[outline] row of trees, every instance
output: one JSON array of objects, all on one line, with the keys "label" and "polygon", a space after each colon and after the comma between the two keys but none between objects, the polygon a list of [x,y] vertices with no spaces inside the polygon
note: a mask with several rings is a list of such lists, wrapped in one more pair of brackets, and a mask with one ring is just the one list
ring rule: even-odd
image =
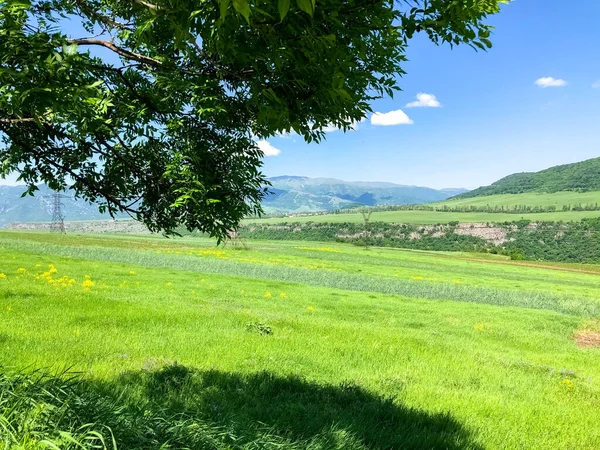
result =
[{"label": "row of trees", "polygon": [[[553,205],[538,206],[528,205],[453,205],[444,204],[440,206],[436,205],[417,204],[413,205],[385,205],[368,207],[369,211],[374,212],[397,211],[419,211],[442,212],[465,213],[477,212],[486,213],[522,214],[533,213],[558,212],[581,211],[596,211],[600,210],[600,205],[597,202],[593,203],[587,203],[567,204],[560,207]],[[361,211],[363,208],[358,209],[339,209],[326,213],[337,214],[354,214]]]}]

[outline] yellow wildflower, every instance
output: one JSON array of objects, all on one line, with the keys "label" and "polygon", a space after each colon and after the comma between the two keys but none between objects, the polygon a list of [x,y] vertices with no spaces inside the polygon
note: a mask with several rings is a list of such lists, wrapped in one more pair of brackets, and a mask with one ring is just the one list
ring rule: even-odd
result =
[{"label": "yellow wildflower", "polygon": [[35,267],[41,267],[41,264],[36,264]]},{"label": "yellow wildflower", "polygon": [[18,268],[17,272],[20,274],[22,274],[26,273],[26,269],[24,268]]},{"label": "yellow wildflower", "polygon": [[130,275],[134,275],[136,273],[132,270],[130,270],[129,273]]},{"label": "yellow wildflower", "polygon": [[416,280],[421,280],[424,278],[421,276],[410,276],[411,279]]},{"label": "yellow wildflower", "polygon": [[12,306],[10,305],[7,306],[7,311],[12,311]]},{"label": "yellow wildflower", "polygon": [[49,273],[51,275],[58,272],[57,271],[57,270],[53,264],[49,264],[49,272],[46,273]]},{"label": "yellow wildflower", "polygon": [[310,311],[313,311],[314,309],[314,307],[313,306],[309,306],[306,308]]},{"label": "yellow wildflower", "polygon": [[284,293],[280,293],[280,297],[285,298],[286,296],[286,294]]},{"label": "yellow wildflower", "polygon": [[563,378],[563,383],[568,389],[572,389],[574,386],[574,384],[572,380],[565,378],[564,380]]},{"label": "yellow wildflower", "polygon": [[94,286],[95,283],[88,278],[87,278],[83,281],[82,286],[85,290],[89,290],[90,288]]},{"label": "yellow wildflower", "polygon": [[166,285],[167,287],[171,287],[172,285],[172,283],[171,282],[167,282]]},{"label": "yellow wildflower", "polygon": [[73,333],[75,336],[79,336],[81,332],[79,328],[76,328]]},{"label": "yellow wildflower", "polygon": [[4,279],[8,277],[3,273],[0,273],[0,279]]},{"label": "yellow wildflower", "polygon": [[484,331],[485,327],[483,324],[476,324],[475,326],[474,324],[474,329],[479,332]]},{"label": "yellow wildflower", "polygon": [[269,292],[266,292],[265,295],[266,298],[269,298],[273,295]]}]

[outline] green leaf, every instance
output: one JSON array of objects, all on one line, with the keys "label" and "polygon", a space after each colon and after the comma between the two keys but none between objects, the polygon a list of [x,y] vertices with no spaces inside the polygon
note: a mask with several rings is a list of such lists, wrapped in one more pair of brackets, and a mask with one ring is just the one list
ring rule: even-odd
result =
[{"label": "green leaf", "polygon": [[298,7],[303,11],[307,13],[312,16],[314,12],[314,2],[311,0],[296,0]]},{"label": "green leaf", "polygon": [[290,6],[290,0],[278,0],[278,8],[280,16],[280,19],[283,21],[289,10]]},{"label": "green leaf", "polygon": [[249,18],[251,11],[250,12],[250,7],[247,1],[248,0],[233,0],[233,4],[234,8],[238,13],[242,15],[248,24],[250,23],[250,19]]},{"label": "green leaf", "polygon": [[224,18],[227,16],[228,10],[231,0],[219,0],[220,14],[220,18]]}]

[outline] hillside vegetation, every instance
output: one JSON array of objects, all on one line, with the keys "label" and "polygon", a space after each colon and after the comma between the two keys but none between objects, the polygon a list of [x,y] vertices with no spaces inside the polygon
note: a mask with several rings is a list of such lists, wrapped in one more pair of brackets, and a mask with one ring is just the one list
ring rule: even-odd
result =
[{"label": "hillside vegetation", "polygon": [[579,222],[530,222],[526,220],[507,223],[452,223],[444,225],[428,225],[400,224],[384,222],[371,222],[367,233],[362,223],[292,223],[273,225],[248,225],[240,229],[239,236],[254,239],[287,240],[313,240],[343,242],[350,242],[358,245],[440,251],[449,251],[484,252],[509,256],[513,259],[541,260],[559,262],[600,263],[600,219],[585,219]]},{"label": "hillside vegetation", "polygon": [[561,191],[600,191],[600,157],[580,162],[552,167],[538,172],[529,172],[513,174],[499,180],[489,186],[482,187],[459,195],[455,198],[468,198],[501,194],[515,194],[531,192],[542,192],[551,193]]},{"label": "hillside vegetation", "polygon": [[[87,236],[2,232],[0,236],[0,367],[0,449],[32,448],[157,450],[186,448],[224,450],[276,449],[285,450],[510,450],[515,449],[596,450],[600,445],[599,349],[585,346],[600,329],[600,278],[565,263],[550,269],[520,265],[504,260],[472,261],[470,256],[378,249],[367,251],[349,245],[308,242],[253,242],[248,250],[215,248],[209,240]],[[77,377],[59,372],[65,366],[80,373]],[[44,376],[37,368],[60,370]]]}]

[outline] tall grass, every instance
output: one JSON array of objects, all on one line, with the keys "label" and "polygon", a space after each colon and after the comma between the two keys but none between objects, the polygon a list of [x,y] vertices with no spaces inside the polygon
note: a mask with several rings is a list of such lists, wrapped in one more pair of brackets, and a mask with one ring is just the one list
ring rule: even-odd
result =
[{"label": "tall grass", "polygon": [[448,414],[431,414],[404,407],[393,399],[374,395],[351,383],[332,386],[312,384],[297,377],[281,377],[265,372],[252,375],[240,375],[214,371],[200,372],[172,364],[158,370],[124,374],[118,382],[96,382],[64,373],[59,376],[52,376],[39,371],[32,373],[0,374],[0,449],[113,450],[163,450],[168,449],[235,450],[268,449],[277,450],[380,450],[394,448],[452,450],[481,448],[470,441],[469,433]]},{"label": "tall grass", "polygon": [[290,282],[316,286],[366,292],[376,292],[414,298],[420,298],[434,300],[445,300],[551,310],[572,315],[591,316],[600,315],[600,301],[591,298],[566,294],[560,295],[542,291],[508,290],[444,283],[398,279],[332,271],[257,264],[213,258],[199,258],[195,256],[162,254],[145,251],[89,246],[81,247],[69,245],[46,244],[0,239],[0,246],[25,252],[91,260],[113,262],[159,268],[168,268],[202,273],[225,274],[248,278]]}]

